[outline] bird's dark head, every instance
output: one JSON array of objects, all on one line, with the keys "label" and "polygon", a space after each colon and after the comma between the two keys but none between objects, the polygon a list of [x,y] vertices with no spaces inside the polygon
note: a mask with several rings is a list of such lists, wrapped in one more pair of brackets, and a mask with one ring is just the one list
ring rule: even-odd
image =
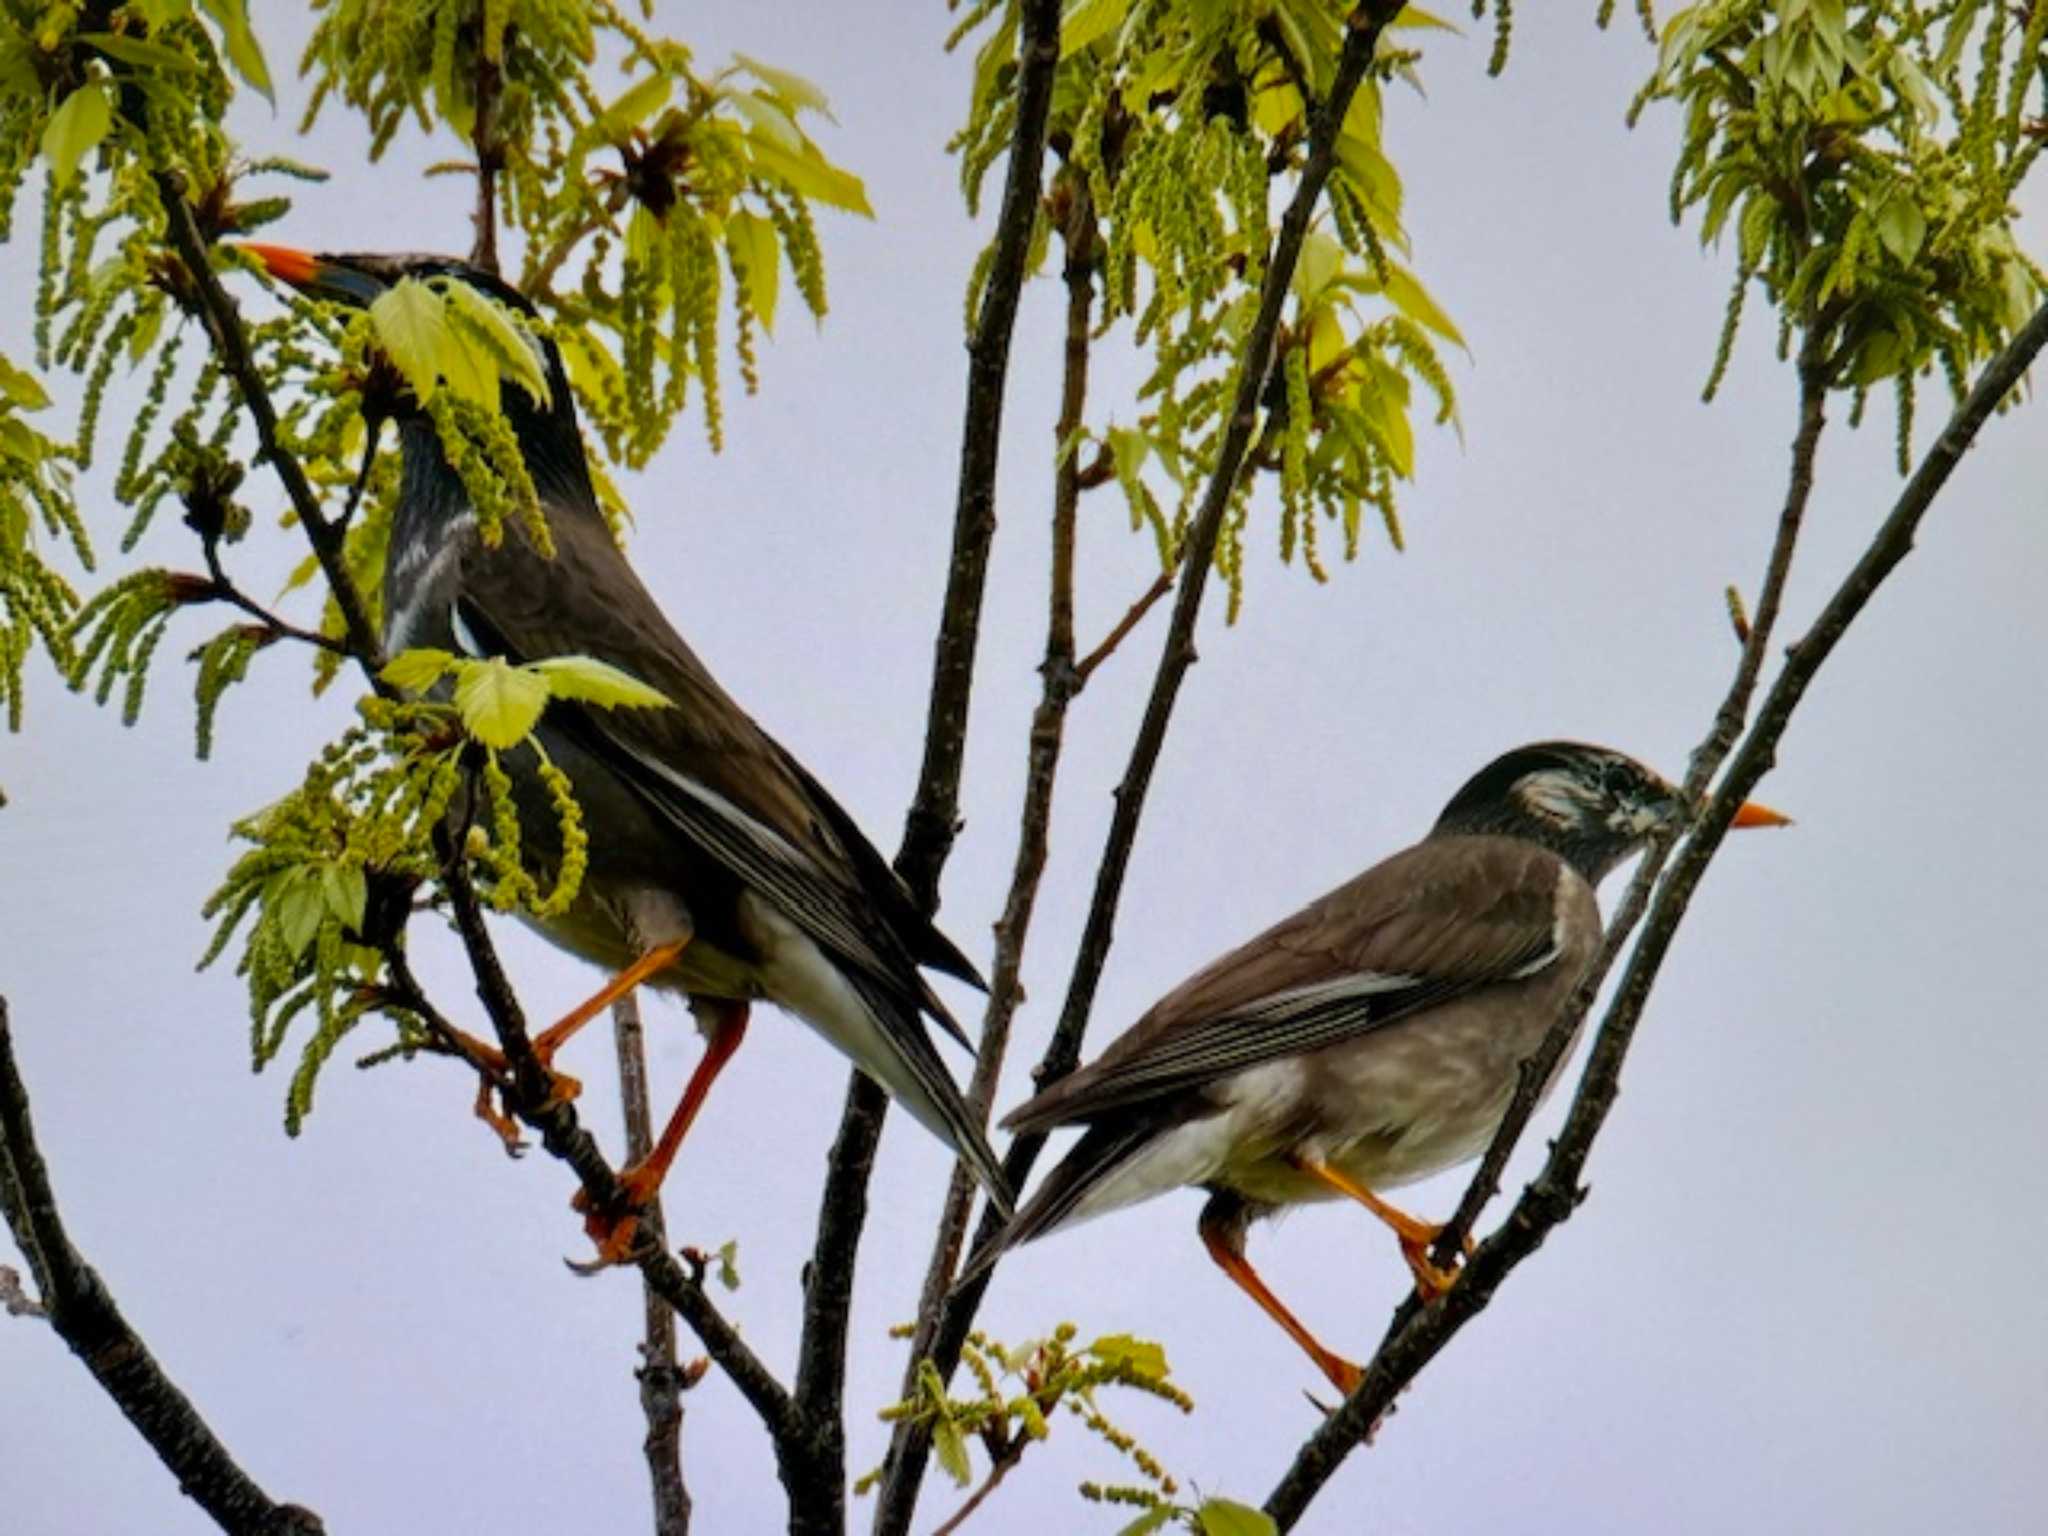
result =
[{"label": "bird's dark head", "polygon": [[[288,247],[250,242],[242,245],[272,276],[315,299],[367,308],[405,278],[465,284],[529,320],[538,319],[538,311],[522,293],[498,276],[459,258],[428,253],[380,253],[316,254]],[[502,391],[501,406],[520,443],[538,489],[590,499],[590,483],[573,398],[558,348],[550,338],[533,330],[527,334],[549,388],[547,400],[535,400],[523,386],[507,378]],[[433,446],[433,431],[422,419],[405,422],[407,453]]]},{"label": "bird's dark head", "polygon": [[[1628,755],[1589,744],[1555,741],[1529,745],[1507,752],[1474,775],[1456,794],[1439,817],[1435,834],[1487,834],[1519,837],[1551,848],[1595,884],[1662,828],[1680,819],[1686,807],[1680,790]],[[1736,815],[1735,826],[1781,825],[1788,819],[1759,805],[1745,804]]]}]

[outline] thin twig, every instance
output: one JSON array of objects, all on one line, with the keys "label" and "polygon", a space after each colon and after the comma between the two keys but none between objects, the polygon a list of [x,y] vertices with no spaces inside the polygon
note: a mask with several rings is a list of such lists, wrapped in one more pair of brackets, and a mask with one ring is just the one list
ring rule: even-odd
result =
[{"label": "thin twig", "polygon": [[14,1055],[6,1001],[0,997],[0,1213],[32,1270],[46,1319],[147,1442],[184,1491],[230,1536],[315,1536],[326,1529],[317,1515],[299,1506],[276,1503],[247,1475],[128,1323],[102,1280],[69,1240],[35,1135],[27,1093]]},{"label": "thin twig", "polygon": [[[1614,1101],[1622,1059],[1674,933],[1736,810],[1774,763],[1776,747],[1798,704],[1826,659],[1884,581],[1912,549],[1917,528],[1982,426],[2048,344],[2048,305],[2043,305],[1994,359],[1922,461],[1879,529],[1802,638],[1794,643],[1702,817],[1673,860],[1595,1040],[1580,1089],[1546,1163],[1499,1229],[1478,1246],[1457,1284],[1438,1303],[1420,1312],[1374,1358],[1360,1387],[1302,1448],[1264,1506],[1283,1530],[1291,1528],[1370,1425],[1414,1376],[1489,1300],[1502,1279],[1538,1247],[1552,1228],[1567,1218],[1581,1197],[1579,1179],[1594,1140]],[[1762,603],[1754,630],[1764,628]]]},{"label": "thin twig", "polygon": [[[1346,39],[1328,98],[1313,114],[1312,147],[1280,225],[1262,284],[1259,307],[1243,348],[1231,408],[1213,472],[1183,548],[1181,580],[1154,682],[1116,802],[1077,958],[1059,1021],[1034,1076],[1042,1086],[1072,1070],[1112,940],[1116,911],[1145,800],[1182,681],[1194,659],[1193,635],[1223,519],[1257,423],[1258,410],[1296,263],[1316,205],[1335,162],[1337,139],[1353,96],[1372,62],[1380,34],[1402,8],[1402,0],[1362,0],[1347,18]],[[930,1355],[943,1379],[949,1379],[993,1271],[987,1269],[946,1297]],[[885,1525],[878,1507],[877,1533],[894,1536],[906,1528],[929,1454],[929,1431],[910,1433],[892,1476],[885,1474],[885,1507],[901,1515]],[[1047,1138],[1037,1134],[1017,1137],[1005,1157],[1005,1173],[1021,1188]],[[992,1211],[984,1214],[977,1244],[989,1241],[997,1224]]]},{"label": "thin twig", "polygon": [[993,1461],[984,1480],[955,1512],[931,1532],[931,1536],[954,1536],[1020,1462],[1025,1448],[1032,1442],[1029,1436],[1019,1435],[1013,1439],[1004,1453]]},{"label": "thin twig", "polygon": [[204,582],[195,577],[178,576],[177,600],[181,606],[195,606],[217,601],[227,603],[253,618],[269,640],[286,639],[345,656],[350,654],[347,644],[341,639],[297,626],[258,603],[239,588],[225,572],[215,541],[203,541],[209,576]]},{"label": "thin twig", "polygon": [[[649,1467],[655,1536],[687,1536],[693,1506],[680,1468],[685,1377],[678,1360],[674,1313],[643,1276],[644,1313],[641,1364],[636,1373],[646,1429],[642,1447]],[[630,992],[613,1003],[612,1012],[628,1160],[637,1163],[651,1154],[653,1139],[644,1040],[637,995]],[[640,1222],[656,1246],[667,1249],[664,1212],[658,1195],[641,1211]]]},{"label": "thin twig", "polygon": [[1076,665],[1078,680],[1084,684],[1101,665],[1108,659],[1160,601],[1172,590],[1179,565],[1178,560],[1173,568],[1162,571],[1147,590],[1138,598],[1099,644]]}]

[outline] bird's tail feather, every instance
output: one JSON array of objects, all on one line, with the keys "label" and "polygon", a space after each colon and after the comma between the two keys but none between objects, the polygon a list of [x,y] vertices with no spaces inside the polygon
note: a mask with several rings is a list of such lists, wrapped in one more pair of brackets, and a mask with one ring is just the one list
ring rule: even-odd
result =
[{"label": "bird's tail feather", "polygon": [[1074,1218],[1087,1198],[1151,1140],[1158,1127],[1141,1119],[1125,1119],[1116,1123],[1093,1126],[1043,1180],[1027,1202],[1014,1214],[995,1238],[974,1253],[955,1284],[966,1284],[985,1272],[1010,1248],[1044,1235]]},{"label": "bird's tail feather", "polygon": [[848,975],[890,1047],[900,1081],[888,1081],[882,1071],[869,1070],[925,1126],[953,1146],[987,1192],[991,1203],[1007,1218],[1015,1211],[1015,1197],[1000,1161],[988,1141],[983,1124],[968,1106],[952,1076],[948,1073],[915,1009],[907,1009],[893,994],[863,977]]}]

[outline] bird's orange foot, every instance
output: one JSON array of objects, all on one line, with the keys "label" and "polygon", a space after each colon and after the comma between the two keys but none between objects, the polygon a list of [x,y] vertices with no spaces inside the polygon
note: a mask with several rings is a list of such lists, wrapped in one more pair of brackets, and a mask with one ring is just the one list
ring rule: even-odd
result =
[{"label": "bird's orange foot", "polygon": [[642,1162],[623,1171],[619,1178],[619,1200],[608,1209],[597,1209],[586,1189],[579,1189],[572,1200],[572,1208],[583,1214],[585,1232],[598,1247],[594,1260],[571,1264],[580,1273],[593,1273],[631,1260],[641,1237],[641,1215],[654,1200],[664,1171]]},{"label": "bird's orange foot", "polygon": [[[1425,1303],[1435,1301],[1455,1285],[1462,1266],[1440,1267],[1430,1259],[1429,1250],[1442,1228],[1433,1228],[1427,1237],[1417,1240],[1404,1235],[1400,1244],[1403,1257],[1414,1276],[1417,1293]],[[1469,1258],[1474,1250],[1474,1243],[1468,1234],[1463,1243],[1464,1255]]]},{"label": "bird's orange foot", "polygon": [[474,1107],[474,1114],[498,1135],[508,1156],[517,1158],[523,1154],[526,1144],[521,1135],[518,1125],[509,1112],[509,1106],[503,1105],[496,1083],[489,1073],[480,1071],[478,1092]]}]

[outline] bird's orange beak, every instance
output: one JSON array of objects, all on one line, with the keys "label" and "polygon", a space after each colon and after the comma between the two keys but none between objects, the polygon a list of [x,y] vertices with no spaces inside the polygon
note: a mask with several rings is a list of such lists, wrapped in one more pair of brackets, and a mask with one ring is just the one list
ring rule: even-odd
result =
[{"label": "bird's orange beak", "polygon": [[1785,826],[1793,824],[1792,818],[1755,802],[1745,802],[1737,810],[1729,825],[1735,828],[1747,828]]},{"label": "bird's orange beak", "polygon": [[271,275],[282,281],[302,289],[313,287],[318,281],[322,263],[310,253],[290,247],[245,241],[238,247],[256,258]]}]

